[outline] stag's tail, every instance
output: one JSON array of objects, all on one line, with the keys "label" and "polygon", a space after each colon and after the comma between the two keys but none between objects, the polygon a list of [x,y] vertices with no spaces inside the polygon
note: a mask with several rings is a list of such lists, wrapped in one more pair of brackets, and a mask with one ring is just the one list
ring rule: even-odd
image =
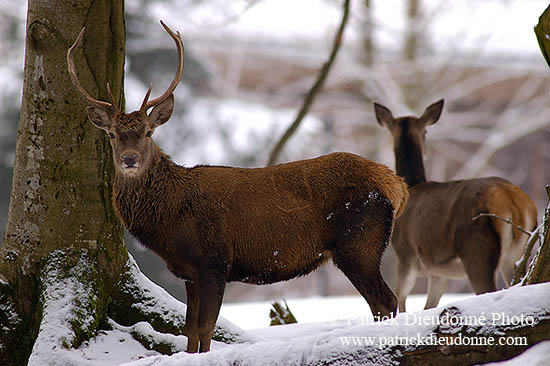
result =
[{"label": "stag's tail", "polygon": [[378,179],[377,180],[380,191],[386,198],[390,200],[396,217],[400,216],[404,210],[409,197],[408,187],[403,178],[397,175],[390,169],[384,165],[380,164],[377,164],[376,171]]},{"label": "stag's tail", "polygon": [[402,177],[398,177],[399,179],[401,193],[399,201],[397,206],[397,202],[394,203],[394,208],[396,212],[396,217],[399,217],[405,209],[409,196],[408,186]]}]

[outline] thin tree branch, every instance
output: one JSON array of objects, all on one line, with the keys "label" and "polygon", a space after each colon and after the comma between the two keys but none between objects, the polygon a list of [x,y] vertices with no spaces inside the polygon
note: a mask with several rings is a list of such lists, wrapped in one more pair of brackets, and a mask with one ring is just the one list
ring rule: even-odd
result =
[{"label": "thin tree branch", "polygon": [[542,229],[543,225],[540,225],[532,232],[524,248],[523,256],[515,263],[514,270],[514,275],[510,285],[514,285],[520,283],[524,278],[526,274],[527,270],[527,265],[528,259],[535,244],[539,239],[540,235],[539,233]]},{"label": "thin tree branch", "polygon": [[340,25],[334,37],[332,51],[327,61],[322,67],[315,82],[306,97],[303,104],[294,121],[288,128],[273,149],[268,160],[268,165],[274,165],[287,142],[297,129],[303,119],[307,114],[314,101],[316,96],[321,89],[333,64],[342,42],[344,32],[349,16],[349,6],[350,0],[345,0],[343,4],[343,14]]},{"label": "thin tree branch", "polygon": [[531,284],[543,282],[548,282],[550,278],[550,246],[550,185],[546,185],[546,192],[549,200],[544,213],[541,224],[542,228],[539,232],[539,236],[540,243],[538,249],[533,258],[530,264],[529,269],[526,274],[521,283],[524,284]]},{"label": "thin tree branch", "polygon": [[472,218],[472,222],[482,217],[487,216],[499,219],[504,221],[526,234],[531,236],[533,233],[529,231],[518,225],[514,224],[510,218],[507,218],[507,219],[492,213],[480,213],[480,214]]}]

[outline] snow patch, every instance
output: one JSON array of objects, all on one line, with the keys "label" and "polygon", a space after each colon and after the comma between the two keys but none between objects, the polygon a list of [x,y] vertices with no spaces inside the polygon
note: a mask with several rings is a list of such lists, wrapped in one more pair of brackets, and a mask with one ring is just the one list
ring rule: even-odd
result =
[{"label": "snow patch", "polygon": [[66,270],[65,255],[63,249],[52,252],[42,273],[42,285],[40,302],[42,306],[42,319],[39,330],[28,364],[29,366],[64,365],[80,365],[79,357],[70,349],[76,337],[75,326],[85,331],[94,325],[95,320],[91,312],[85,313],[84,310],[91,307],[90,303],[96,301],[96,295],[90,283],[81,279],[94,270],[85,252],[83,252],[76,266]]}]

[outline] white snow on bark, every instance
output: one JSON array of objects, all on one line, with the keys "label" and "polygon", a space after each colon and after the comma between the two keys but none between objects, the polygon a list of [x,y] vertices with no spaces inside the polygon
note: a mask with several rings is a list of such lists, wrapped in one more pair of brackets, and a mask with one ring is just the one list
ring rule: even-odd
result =
[{"label": "white snow on bark", "polygon": [[93,269],[86,255],[82,256],[77,265],[69,269],[65,269],[64,252],[60,250],[52,253],[42,273],[42,283],[40,304],[42,305],[42,319],[39,330],[28,364],[30,366],[58,366],[83,365],[83,361],[78,353],[70,350],[76,336],[74,326],[85,330],[93,326],[95,320],[92,314],[86,312],[91,302],[97,301],[92,285],[81,279]]}]

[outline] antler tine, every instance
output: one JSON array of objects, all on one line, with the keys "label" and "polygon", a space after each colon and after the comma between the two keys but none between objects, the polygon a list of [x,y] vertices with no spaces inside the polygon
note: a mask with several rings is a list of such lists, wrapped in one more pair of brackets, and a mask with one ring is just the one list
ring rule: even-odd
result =
[{"label": "antler tine", "polygon": [[119,111],[117,104],[114,97],[109,83],[107,83],[107,89],[110,100],[110,102],[113,108],[113,111],[116,113],[120,112]]},{"label": "antler tine", "polygon": [[152,84],[151,82],[145,96],[140,108],[140,111],[145,112],[147,111],[148,107],[147,108],[148,100],[149,99],[152,89]]},{"label": "antler tine", "polygon": [[117,110],[116,105],[95,99],[89,95],[81,85],[77,77],[76,73],[76,69],[74,63],[74,53],[75,49],[79,46],[82,41],[85,31],[85,27],[83,27],[77,38],[74,43],[69,49],[66,57],[69,75],[74,86],[77,90],[87,101],[91,105],[110,112]]},{"label": "antler tine", "polygon": [[179,31],[175,33],[161,20],[160,22],[166,31],[172,38],[176,44],[178,55],[178,68],[175,76],[171,84],[165,92],[159,97],[147,102],[142,103],[142,107],[145,111],[150,108],[162,102],[172,94],[181,79],[183,73],[184,61],[184,52],[182,40]]}]

